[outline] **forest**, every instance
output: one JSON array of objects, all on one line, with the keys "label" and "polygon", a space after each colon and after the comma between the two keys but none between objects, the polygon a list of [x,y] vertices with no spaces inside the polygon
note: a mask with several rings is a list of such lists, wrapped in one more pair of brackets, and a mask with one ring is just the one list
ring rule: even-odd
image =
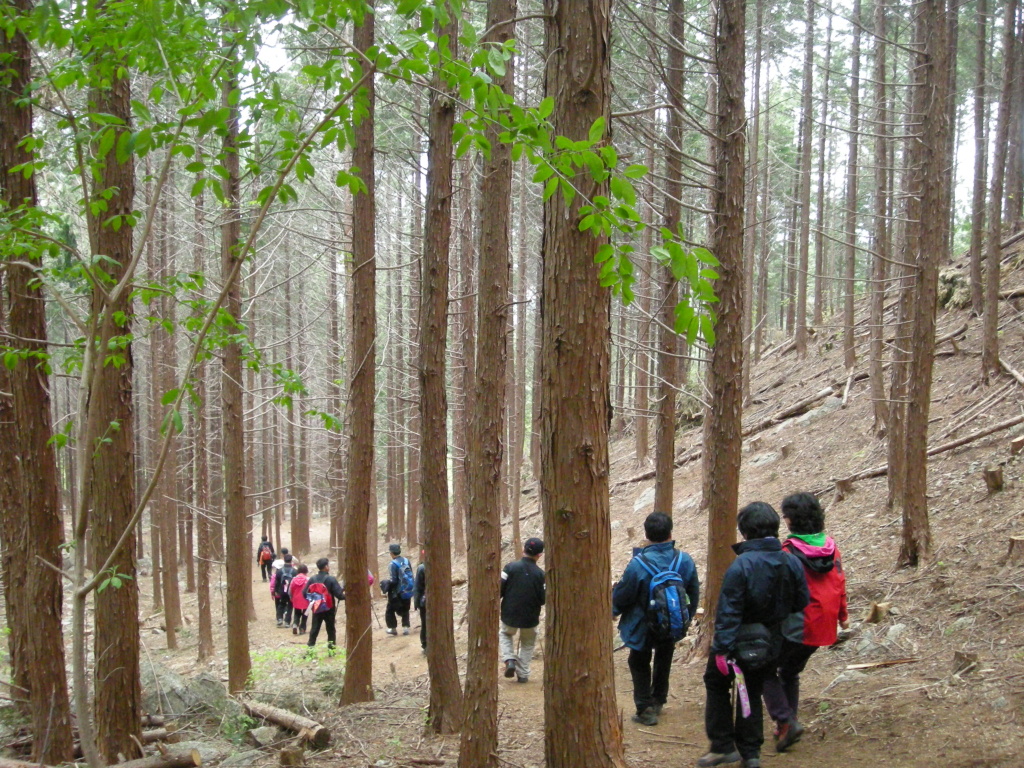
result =
[{"label": "forest", "polygon": [[[311,765],[438,765],[597,768],[678,761],[681,739],[704,740],[696,708],[674,745],[646,758],[621,714],[628,692],[608,597],[646,513],[667,511],[699,565],[702,612],[686,643],[688,658],[707,657],[721,580],[734,555],[737,509],[756,498],[812,489],[864,562],[850,574],[851,604],[870,609],[859,644],[870,639],[898,593],[971,577],[978,593],[955,602],[957,622],[986,596],[995,625],[956,650],[975,660],[941,676],[947,691],[968,671],[993,672],[1023,657],[1015,640],[993,661],[976,653],[1011,635],[1020,605],[1020,489],[1024,192],[1024,19],[1018,0],[631,1],[555,0],[0,0],[0,535],[7,652],[0,667],[5,752],[36,765],[195,766],[146,735],[164,721],[147,699],[157,665],[191,676],[205,670],[246,708],[272,705],[351,725],[416,710],[394,758],[383,735],[355,738],[304,758]],[[324,555],[345,591],[336,657],[274,641],[254,554],[262,536],[311,564]],[[543,536],[547,579],[540,692],[510,694],[499,680],[499,575],[530,535]],[[425,658],[384,636],[376,614],[390,541],[429,565]],[[999,739],[1019,736],[1020,674],[1010,674],[995,721],[986,767],[1018,764]],[[977,540],[950,540],[987,519],[1004,527],[972,576]],[[298,688],[323,687],[320,704],[262,694],[291,676]],[[507,713],[528,719],[536,744],[518,757]],[[926,671],[892,696],[938,695]],[[874,765],[883,756],[846,745],[843,765]],[[959,639],[922,601],[939,643]],[[834,406],[832,427],[803,420]],[[700,676],[680,660],[675,678]]]}]

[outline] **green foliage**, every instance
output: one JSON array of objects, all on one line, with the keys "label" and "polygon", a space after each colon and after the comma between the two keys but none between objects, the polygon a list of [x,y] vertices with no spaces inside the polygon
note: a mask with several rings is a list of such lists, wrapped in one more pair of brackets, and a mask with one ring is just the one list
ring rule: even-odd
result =
[{"label": "green foliage", "polygon": [[221,734],[228,740],[237,745],[241,745],[247,733],[258,725],[256,720],[244,714],[240,714],[226,716],[222,719],[220,727]]},{"label": "green foliage", "polygon": [[133,576],[129,574],[119,572],[116,566],[112,566],[101,574],[103,578],[99,582],[97,589],[98,594],[102,592],[109,586],[114,589],[120,589],[127,582],[132,580]]}]

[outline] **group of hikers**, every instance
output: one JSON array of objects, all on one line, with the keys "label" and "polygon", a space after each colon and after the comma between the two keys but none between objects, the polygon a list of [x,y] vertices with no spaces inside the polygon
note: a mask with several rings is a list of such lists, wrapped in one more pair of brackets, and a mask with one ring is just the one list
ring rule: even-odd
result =
[{"label": "group of hikers", "polygon": [[[774,724],[775,751],[783,753],[802,738],[805,730],[798,720],[800,676],[812,654],[820,647],[835,644],[839,627],[849,628],[845,577],[840,555],[833,539],[824,533],[824,512],[813,494],[797,492],[782,501],[782,515],[790,534],[780,541],[780,516],[768,502],[752,502],[741,509],[736,521],[743,540],[733,546],[737,556],[724,575],[718,599],[709,657],[703,678],[705,686],[705,729],[711,747],[696,763],[702,768],[739,763],[745,768],[761,768],[760,751],[764,741],[762,699]],[[667,700],[671,663],[676,643],[686,634],[699,600],[699,582],[692,558],[674,547],[671,517],[655,511],[644,521],[648,545],[637,550],[612,592],[613,615],[619,616],[620,638],[629,651],[628,664],[634,687],[635,723],[655,727]]]},{"label": "group of hikers", "polygon": [[[696,763],[702,768],[739,763],[745,768],[761,768],[760,751],[764,741],[762,699],[774,724],[775,751],[784,752],[801,739],[805,731],[798,719],[800,674],[816,649],[836,643],[839,627],[849,628],[845,576],[836,542],[824,533],[824,513],[815,495],[797,492],[784,498],[781,509],[789,534],[780,540],[780,516],[770,504],[758,501],[741,508],[736,521],[743,540],[733,546],[737,556],[725,573],[718,599],[709,659],[703,678],[706,692],[705,727],[711,748]],[[643,523],[648,545],[637,549],[612,591],[612,615],[619,618],[619,634],[628,654],[636,713],[631,720],[645,726],[656,726],[667,701],[671,664],[676,644],[685,637],[699,604],[700,584],[693,558],[674,547],[672,519],[663,512],[651,512]],[[329,649],[335,645],[335,619],[338,602],[345,599],[344,589],[330,573],[327,557],[319,559],[314,577],[283,548],[280,560],[265,536],[256,553],[277,608],[277,625],[305,635],[307,613],[313,617],[307,645],[314,647],[321,624],[326,627]],[[500,656],[504,677],[528,683],[541,611],[545,603],[545,574],[538,564],[545,547],[541,538],[528,538],[521,558],[506,565],[501,573]],[[388,575],[379,586],[388,599],[385,615],[386,635],[410,634],[410,609],[420,611],[420,643],[425,654],[427,643],[425,551],[415,572],[398,543],[391,543]]]}]

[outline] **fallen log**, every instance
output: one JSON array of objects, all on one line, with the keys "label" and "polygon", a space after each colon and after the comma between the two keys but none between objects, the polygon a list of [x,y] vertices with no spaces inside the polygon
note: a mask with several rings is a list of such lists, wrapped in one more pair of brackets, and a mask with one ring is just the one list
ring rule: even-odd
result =
[{"label": "fallen log", "polygon": [[[161,741],[173,742],[179,739],[175,727],[171,724],[165,728],[146,730],[141,733],[141,742],[146,745]],[[33,744],[33,737],[28,735],[4,744],[4,748],[16,751],[31,751]],[[77,732],[73,735],[76,740],[73,746],[75,758],[82,758],[84,754],[78,741]]]},{"label": "fallen log", "polygon": [[1024,286],[1011,289],[1001,291],[999,296],[1001,300],[1006,300],[1024,297]]},{"label": "fallen log", "polygon": [[[1024,414],[1012,418],[948,443],[932,448],[927,451],[928,458],[940,454],[1024,422]],[[883,476],[888,473],[888,463],[863,471],[842,479],[832,478],[833,485],[841,480],[850,483]],[[830,486],[820,493],[823,493],[834,486]]]},{"label": "fallen log", "polygon": [[1003,370],[1013,377],[1016,381],[1022,385],[1024,385],[1024,376],[1007,363],[1000,357],[999,359],[999,363]]},{"label": "fallen log", "polygon": [[190,768],[203,765],[199,751],[194,749],[187,752],[182,752],[171,754],[159,754],[117,764],[110,768]]},{"label": "fallen log", "polygon": [[301,739],[306,741],[317,749],[323,749],[331,743],[332,736],[328,728],[317,722],[283,709],[256,702],[242,701],[243,706],[249,714],[263,719],[297,733]]},{"label": "fallen log", "polygon": [[965,322],[955,330],[946,334],[936,339],[935,344],[937,346],[947,341],[950,341],[966,332],[968,328],[968,323]]},{"label": "fallen log", "polygon": [[[656,476],[656,470],[651,470],[625,480],[617,482],[613,487],[617,488],[623,486],[652,479]],[[675,460],[674,464],[674,468],[679,468],[693,460],[699,459],[702,455],[702,449],[694,449]],[[533,513],[529,516],[532,516],[539,513]]]},{"label": "fallen log", "polygon": [[819,401],[836,394],[835,387],[829,386],[815,394],[800,401],[758,422],[744,430],[741,436],[746,437],[762,431],[788,418],[803,414],[813,405]]}]

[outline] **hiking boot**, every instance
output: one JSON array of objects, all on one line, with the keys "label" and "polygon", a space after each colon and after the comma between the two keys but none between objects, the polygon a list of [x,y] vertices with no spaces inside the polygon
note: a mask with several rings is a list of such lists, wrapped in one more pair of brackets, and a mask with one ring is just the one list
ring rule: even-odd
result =
[{"label": "hiking boot", "polygon": [[742,761],[742,768],[761,768],[761,762],[759,758],[747,758]]},{"label": "hiking boot", "polygon": [[504,676],[510,679],[516,676],[516,665],[514,659],[509,659],[505,661],[505,665]]},{"label": "hiking boot", "polygon": [[410,632],[409,628],[403,628],[403,632],[401,633],[405,636],[407,636],[411,633]]},{"label": "hiking boot", "polygon": [[696,764],[699,768],[709,768],[713,766],[732,764],[740,762],[741,758],[737,751],[733,751],[729,753],[722,753],[710,752],[699,758]]},{"label": "hiking boot", "polygon": [[393,636],[397,636],[397,629],[394,629],[390,628],[386,630],[386,635]]},{"label": "hiking boot", "polygon": [[520,683],[528,683],[529,679],[528,677],[518,676],[517,677],[517,682]]},{"label": "hiking boot", "polygon": [[279,619],[278,619],[276,623],[276,626],[279,628],[283,626],[283,621]]},{"label": "hiking boot", "polygon": [[654,714],[660,717],[662,713],[664,705],[663,703],[653,705]]},{"label": "hiking boot", "polygon": [[632,721],[645,726],[656,726],[659,722],[658,717],[655,711],[655,707],[651,706],[646,708],[632,717]]},{"label": "hiking boot", "polygon": [[776,738],[775,747],[776,751],[780,753],[784,752],[795,743],[799,741],[804,733],[804,727],[795,720],[789,722],[780,724]]}]

